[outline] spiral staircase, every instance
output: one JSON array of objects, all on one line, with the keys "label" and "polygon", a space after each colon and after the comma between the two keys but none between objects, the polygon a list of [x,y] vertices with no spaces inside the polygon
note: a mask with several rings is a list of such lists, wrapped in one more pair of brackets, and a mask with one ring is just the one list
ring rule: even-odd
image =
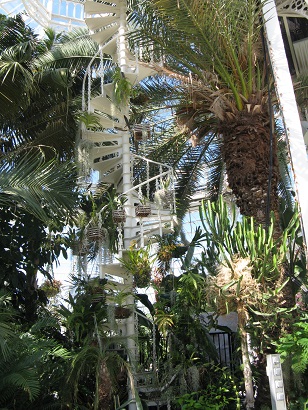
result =
[{"label": "spiral staircase", "polygon": [[[87,0],[84,2],[85,21],[93,38],[99,45],[99,53],[93,58],[101,58],[101,64],[95,72],[89,67],[84,78],[83,89],[83,111],[91,115],[95,115],[100,125],[94,129],[82,125],[80,146],[87,147],[87,158],[90,169],[98,175],[97,185],[92,183],[91,189],[95,190],[95,186],[113,187],[119,196],[126,200],[122,208],[117,210],[124,212],[124,217],[115,220],[117,224],[119,257],[124,257],[132,242],[136,248],[144,247],[152,236],[173,231],[175,223],[174,177],[172,169],[167,165],[152,161],[142,155],[142,147],[151,136],[154,124],[130,124],[129,101],[118,102],[115,93],[115,85],[111,77],[105,74],[104,63],[106,56],[120,69],[121,76],[133,86],[137,84],[145,78],[157,73],[154,69],[139,63],[138,56],[130,51],[125,36],[127,29],[127,0],[116,0],[109,4]],[[140,312],[135,311],[130,317],[118,319],[110,324],[110,335],[124,337],[129,359],[138,391],[144,394],[149,406],[158,404],[149,399],[149,393],[156,395],[153,381],[155,377],[155,343],[153,343],[153,360],[151,369],[140,369],[138,346],[138,319]],[[97,266],[100,278],[105,279],[119,291],[133,288],[133,277],[106,248],[104,241],[100,241]],[[81,272],[87,272],[86,256],[75,260],[75,267]],[[134,306],[134,297],[130,294],[125,301],[127,305]],[[100,82],[100,93],[94,92],[92,84]],[[131,391],[130,409],[137,408]],[[87,185],[89,181],[85,176],[83,183]],[[137,145],[139,149],[137,154],[133,152]]]},{"label": "spiral staircase", "polygon": [[[98,173],[98,184],[113,185],[119,194],[127,198],[124,208],[126,220],[118,223],[120,257],[124,256],[132,241],[136,241],[139,247],[144,246],[151,235],[171,232],[175,224],[174,181],[172,170],[168,166],[151,161],[141,155],[133,155],[131,147],[134,134],[144,139],[148,138],[153,124],[137,124],[129,128],[129,105],[116,103],[113,83],[105,79],[103,63],[98,71],[94,72],[89,68],[84,80],[83,110],[88,113],[95,113],[99,119],[101,127],[95,130],[87,128],[83,125],[81,141],[89,148],[87,154],[91,169]],[[129,49],[125,36],[127,29],[127,0],[113,0],[109,2],[73,0],[0,0],[0,10],[8,15],[13,15],[25,9],[30,20],[35,21],[43,27],[52,27],[60,31],[87,25],[93,38],[100,46],[99,54],[103,61],[104,55],[108,55],[120,69],[123,76],[133,85],[156,72],[149,65],[145,66],[138,61],[138,55]],[[271,17],[266,19],[266,33],[279,101],[289,143],[295,182],[301,207],[304,231],[308,233],[308,192],[307,187],[308,173],[307,158],[291,80],[285,81],[290,77],[284,53],[284,46],[280,38],[280,27],[276,13],[286,22],[289,17],[307,17],[308,11],[307,0],[270,0],[264,6],[264,14]],[[113,257],[108,253],[105,245],[101,240],[97,267],[101,278],[107,278],[120,289],[133,286],[133,279],[119,263],[115,263]],[[151,380],[155,378],[154,372],[140,377],[136,372],[138,361],[137,332],[138,316],[136,311],[132,317],[118,321],[111,332],[126,337],[132,365],[135,370],[135,379]],[[307,56],[308,44],[306,40],[291,45],[294,49],[292,58],[297,61],[297,74],[308,68]],[[173,199],[167,207],[156,201],[152,194],[154,185],[156,191],[162,190],[166,180],[170,181],[168,189]],[[145,197],[151,212],[147,215],[138,216],[135,209]],[[88,268],[85,256],[74,260],[74,269],[86,273]],[[101,91],[99,95],[92,93],[92,84],[98,77],[101,82]],[[152,390],[150,381],[146,381],[139,389],[145,392]],[[133,399],[129,409],[135,409],[136,405]],[[131,297],[126,303],[134,304]]]}]

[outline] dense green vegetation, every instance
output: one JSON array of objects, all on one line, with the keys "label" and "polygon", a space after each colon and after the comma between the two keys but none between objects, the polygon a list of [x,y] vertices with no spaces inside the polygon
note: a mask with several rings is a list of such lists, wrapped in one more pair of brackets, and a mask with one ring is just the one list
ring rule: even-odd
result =
[{"label": "dense green vegetation", "polygon": [[[139,33],[130,39],[147,47],[146,33],[151,33],[150,41],[163,48],[173,80],[164,83],[165,91],[174,90],[175,118],[185,129],[175,133],[174,124],[148,148],[148,155],[156,159],[165,150],[167,162],[174,156],[179,179],[177,197],[185,197],[178,210],[182,219],[206,163],[211,166],[208,196],[217,200],[204,202],[200,208],[200,225],[191,241],[184,241],[180,231],[151,238],[156,254],[152,254],[151,246],[138,250],[132,248],[122,263],[134,277],[133,296],[137,302],[140,360],[143,367],[151,370],[153,388],[156,396],[173,409],[268,409],[270,399],[265,368],[266,353],[279,352],[284,360],[285,384],[290,409],[306,409],[308,364],[307,339],[306,264],[298,213],[290,198],[284,195],[285,203],[277,193],[286,194],[285,185],[279,182],[277,157],[274,161],[274,183],[270,194],[273,213],[263,207],[260,216],[260,198],[247,200],[255,186],[250,182],[251,170],[243,177],[241,169],[232,167],[229,151],[236,157],[243,147],[231,149],[229,123],[241,142],[243,116],[268,140],[269,111],[262,56],[255,54],[260,36],[260,27],[254,28],[259,11],[253,1],[248,2],[249,41],[234,40],[233,35],[242,35],[247,20],[240,2],[236,1],[228,11],[229,23],[215,22],[226,43],[215,37],[211,21],[203,8],[198,21],[192,21],[192,10],[206,2],[180,0],[176,2],[157,0],[143,3],[129,19],[138,25]],[[61,285],[54,282],[48,267],[67,255],[67,249],[99,210],[112,240],[111,250],[116,251],[116,235],[111,213],[118,200],[112,190],[98,197],[77,190],[74,160],[74,142],[79,128],[81,83],[86,67],[97,49],[84,30],[61,36],[47,30],[45,39],[38,39],[19,17],[13,19],[0,16],[0,150],[0,218],[0,405],[1,409],[96,409],[113,410],[127,407],[131,395],[135,397],[139,409],[145,408],[145,395],[136,391],[126,338],[110,334],[107,324],[115,323],[115,315],[108,303],[111,297],[121,307],[120,297],[131,291],[113,292],[106,280],[73,278],[74,290],[63,299],[54,300]],[[167,101],[158,77],[137,87],[132,98],[132,107],[145,119],[140,98],[153,107],[159,100],[162,107]],[[224,162],[228,176],[236,174],[232,181],[236,201],[244,216],[239,218],[233,205],[222,198]],[[212,334],[213,329],[223,332],[232,344],[230,357],[224,361],[218,353]],[[238,320],[238,333],[218,324],[218,317],[236,311]],[[201,22],[211,32],[217,45],[216,52],[203,35],[199,43]],[[265,191],[263,167],[252,171],[259,190]],[[138,288],[150,286],[155,289],[155,302]],[[38,271],[46,277],[40,288],[37,283]],[[190,83],[183,80],[189,69],[194,73]],[[258,107],[256,117],[251,118],[251,105]],[[80,222],[80,209],[84,212],[85,220]],[[192,149],[187,137],[197,143]],[[246,154],[251,156],[251,149],[245,144]],[[94,244],[90,258],[98,252]],[[216,69],[209,78],[209,67]],[[194,39],[194,48],[187,38]],[[245,129],[245,138],[252,131]],[[175,272],[174,261],[180,266]],[[62,233],[69,226],[68,234]]]}]

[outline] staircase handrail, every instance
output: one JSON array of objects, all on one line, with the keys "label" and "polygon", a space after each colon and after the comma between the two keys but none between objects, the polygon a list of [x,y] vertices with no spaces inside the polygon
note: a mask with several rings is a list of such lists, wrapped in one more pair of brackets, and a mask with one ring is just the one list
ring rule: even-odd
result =
[{"label": "staircase handrail", "polygon": [[136,154],[132,154],[132,158],[137,158],[143,160],[147,162],[153,163],[153,164],[165,167],[171,169],[169,170],[173,170],[172,166],[166,165],[168,164],[163,164],[147,158],[140,156]]},{"label": "staircase handrail", "polygon": [[[89,76],[89,80],[87,81],[90,81],[90,77],[91,67],[94,61],[97,57],[97,55],[102,51],[99,49],[92,58],[89,63],[86,69],[82,84],[82,111],[86,111],[86,108],[88,111],[89,103],[87,107],[86,105],[85,96],[85,92],[86,80]],[[88,95],[88,100],[90,99],[90,95]]]},{"label": "staircase handrail", "polygon": [[167,171],[166,171],[145,181],[144,181],[139,184],[134,186],[128,190],[119,195],[119,197],[124,196],[133,191],[144,185],[149,183],[153,181],[161,178],[168,175],[173,174],[173,172],[169,170]]}]

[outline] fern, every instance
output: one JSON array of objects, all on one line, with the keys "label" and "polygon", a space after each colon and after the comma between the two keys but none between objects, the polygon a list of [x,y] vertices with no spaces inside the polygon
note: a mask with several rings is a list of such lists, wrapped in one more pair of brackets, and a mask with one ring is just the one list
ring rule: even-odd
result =
[{"label": "fern", "polygon": [[286,336],[281,338],[277,345],[277,351],[280,353],[282,361],[291,356],[292,364],[292,369],[297,373],[304,373],[308,367],[308,318],[305,318],[303,322],[298,322],[294,324],[294,330],[291,334],[287,334]]}]

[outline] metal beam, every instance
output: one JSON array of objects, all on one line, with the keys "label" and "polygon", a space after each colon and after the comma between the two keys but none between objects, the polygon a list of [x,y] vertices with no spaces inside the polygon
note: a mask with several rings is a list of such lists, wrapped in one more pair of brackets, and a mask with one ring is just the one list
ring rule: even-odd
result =
[{"label": "metal beam", "polygon": [[286,56],[275,3],[273,0],[264,1],[263,8],[263,13],[265,24],[265,29],[266,37],[275,83],[276,91],[285,128],[290,155],[296,193],[297,199],[300,209],[303,233],[307,244],[308,234],[308,164],[306,150],[303,137],[301,124],[296,101],[291,77]]}]

